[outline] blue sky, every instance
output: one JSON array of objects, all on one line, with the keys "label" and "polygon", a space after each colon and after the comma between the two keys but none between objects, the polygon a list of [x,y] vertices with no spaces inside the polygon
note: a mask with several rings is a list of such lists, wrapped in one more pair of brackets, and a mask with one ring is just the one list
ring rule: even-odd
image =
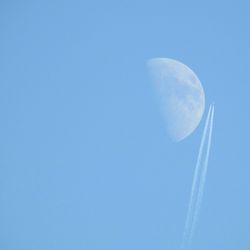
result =
[{"label": "blue sky", "polygon": [[179,248],[184,225],[193,173],[204,122],[204,117],[196,131],[185,140],[177,144],[170,141],[167,135],[163,116],[156,96],[148,75],[146,60],[155,57],[167,57],[177,59],[193,69],[203,84],[206,96],[206,112],[211,101],[215,101],[215,124],[207,180],[202,208],[192,249],[214,250],[218,249],[241,250],[250,249],[250,185],[249,178],[250,174],[249,145],[250,110],[249,49],[250,40],[249,3],[245,1],[181,1],[76,1],[2,1],[0,5],[0,112],[1,116],[0,145],[0,250],[174,250]]}]

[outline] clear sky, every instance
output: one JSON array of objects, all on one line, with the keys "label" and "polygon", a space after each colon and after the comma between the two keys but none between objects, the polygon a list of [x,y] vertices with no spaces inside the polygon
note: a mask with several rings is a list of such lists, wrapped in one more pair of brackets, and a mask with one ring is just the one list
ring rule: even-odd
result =
[{"label": "clear sky", "polygon": [[205,115],[197,130],[181,143],[174,143],[169,140],[160,107],[148,75],[146,60],[155,57],[167,57],[177,59],[193,69],[203,84],[206,96],[206,113],[210,103],[215,102],[215,122],[207,180],[201,212],[193,243],[192,250],[243,250],[250,249],[250,162],[249,158],[250,140],[250,80],[249,76],[250,38],[249,1],[145,1],[141,0],[119,1],[90,1],[70,0],[18,1],[13,0],[0,2],[0,214],[0,250],[179,250],[186,215],[193,173],[204,123]]}]

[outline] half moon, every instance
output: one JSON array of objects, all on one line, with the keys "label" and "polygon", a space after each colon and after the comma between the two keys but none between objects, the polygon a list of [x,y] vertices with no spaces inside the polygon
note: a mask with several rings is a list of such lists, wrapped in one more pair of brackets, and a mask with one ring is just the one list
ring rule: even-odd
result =
[{"label": "half moon", "polygon": [[177,141],[181,141],[193,132],[199,124],[203,114],[205,105],[205,96],[203,88],[198,78],[192,70],[184,64],[175,60],[167,58],[155,58],[148,61],[148,66],[154,83],[160,95],[163,110],[166,120],[168,133],[172,140]]}]

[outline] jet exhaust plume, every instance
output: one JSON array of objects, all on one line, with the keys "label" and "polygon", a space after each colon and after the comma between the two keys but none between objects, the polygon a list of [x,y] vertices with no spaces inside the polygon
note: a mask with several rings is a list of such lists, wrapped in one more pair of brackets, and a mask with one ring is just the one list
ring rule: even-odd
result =
[{"label": "jet exhaust plume", "polygon": [[211,116],[208,139],[207,151],[206,152],[204,164],[202,168],[201,178],[200,180],[200,184],[197,196],[197,204],[194,212],[193,223],[191,228],[190,239],[190,243],[191,243],[194,233],[195,229],[198,219],[202,201],[206,179],[207,172],[208,166],[208,162],[210,153],[212,134],[213,129],[214,111],[214,105],[212,108]]},{"label": "jet exhaust plume", "polygon": [[[195,227],[197,221],[202,198],[203,195],[206,176],[208,161],[211,143],[212,128],[214,109],[213,105],[210,105],[208,113],[206,120],[204,129],[200,146],[197,160],[195,170],[192,186],[189,204],[188,209],[187,217],[184,230],[182,243],[181,248],[182,250],[189,249],[192,239]],[[204,145],[207,150],[205,156],[205,160],[203,163],[204,152]],[[208,137],[208,143],[206,148],[206,144],[205,146],[207,135]],[[208,131],[209,128],[209,133]]]}]

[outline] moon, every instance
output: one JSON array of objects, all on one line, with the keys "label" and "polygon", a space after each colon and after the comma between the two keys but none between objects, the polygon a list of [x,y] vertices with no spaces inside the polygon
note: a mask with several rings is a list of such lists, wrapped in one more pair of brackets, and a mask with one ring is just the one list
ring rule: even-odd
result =
[{"label": "moon", "polygon": [[192,133],[200,123],[204,111],[205,103],[205,94],[201,82],[193,71],[187,66],[179,61],[167,58],[155,58],[148,60],[147,64],[152,77],[153,82],[160,96],[163,111],[166,121],[168,134],[172,140],[177,142],[182,140]]}]

